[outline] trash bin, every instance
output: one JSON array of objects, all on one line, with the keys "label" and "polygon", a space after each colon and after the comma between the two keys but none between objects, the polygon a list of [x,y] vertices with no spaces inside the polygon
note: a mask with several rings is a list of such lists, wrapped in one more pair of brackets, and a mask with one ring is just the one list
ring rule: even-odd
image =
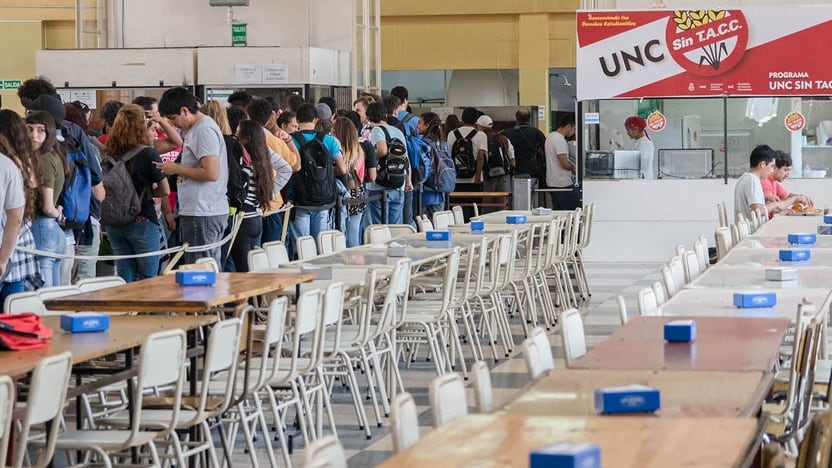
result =
[{"label": "trash bin", "polygon": [[533,207],[533,202],[535,195],[535,190],[537,187],[537,179],[528,177],[518,176],[512,180],[512,208],[515,210],[531,210]]}]

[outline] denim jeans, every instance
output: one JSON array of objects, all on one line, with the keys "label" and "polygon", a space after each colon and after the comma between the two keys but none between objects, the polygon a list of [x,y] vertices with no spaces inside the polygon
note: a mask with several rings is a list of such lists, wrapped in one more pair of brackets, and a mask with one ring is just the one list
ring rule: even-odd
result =
[{"label": "denim jeans", "polygon": [[347,247],[353,247],[361,245],[363,241],[362,221],[364,214],[364,212],[352,215],[347,218],[345,233],[346,233],[346,241]]},{"label": "denim jeans", "polygon": [[415,227],[414,214],[415,216],[414,195],[415,191],[405,191],[403,195],[402,220],[403,224],[407,224],[411,225]]},{"label": "denim jeans", "polygon": [[[5,300],[9,295],[17,293],[24,292],[25,288],[25,280],[17,280],[19,281],[4,282],[0,282],[0,307],[5,304]],[[3,312],[6,313],[5,309]]]},{"label": "denim jeans", "polygon": [[292,240],[288,248],[292,259],[295,251],[295,244],[298,238],[304,236],[312,236],[317,243],[317,237],[319,232],[331,229],[330,220],[330,210],[310,210],[302,208],[294,208],[289,228]]},{"label": "denim jeans", "polygon": [[[387,200],[387,224],[402,224],[403,217],[404,191],[400,189],[385,189]],[[384,223],[382,215],[382,209],[381,200],[369,201],[368,206],[371,217],[371,224],[380,224]],[[372,197],[381,193],[383,191],[371,190],[367,190],[368,196]]]},{"label": "denim jeans", "polygon": [[[105,227],[114,255],[130,255],[158,251],[160,247],[159,225],[150,221],[142,221],[123,226],[109,226]],[[157,276],[159,267],[159,255],[130,259],[116,260],[115,263],[118,275],[128,282]]]},{"label": "denim jeans", "polygon": [[[83,256],[95,256],[99,255],[100,245],[100,234],[101,230],[99,221],[91,217],[91,223],[93,232],[91,245],[77,245],[76,250],[77,254]],[[96,260],[77,260],[77,270],[76,274],[78,279],[92,278],[96,277]]]},{"label": "denim jeans", "polygon": [[[181,239],[183,243],[188,243],[190,247],[194,247],[218,243],[221,239],[228,222],[228,215],[219,215],[215,216],[180,216],[178,229],[179,228],[181,235]],[[216,261],[218,265],[222,265],[221,258],[221,248],[217,247],[207,251],[195,252],[187,252],[183,255],[182,263],[187,264],[195,263],[197,259],[204,257],[213,257]]]},{"label": "denim jeans", "polygon": [[[66,251],[66,241],[64,231],[58,224],[55,218],[38,216],[33,222],[32,227],[32,231],[37,249],[43,251],[58,254],[64,254]],[[38,268],[45,287],[57,286],[61,284],[60,277],[60,267],[62,260],[57,258],[42,256],[37,257]],[[72,260],[65,260],[71,264]]]},{"label": "denim jeans", "polygon": [[262,223],[262,235],[261,242],[265,243],[273,241],[277,241],[281,239],[282,235],[284,212],[278,212],[263,218]]}]

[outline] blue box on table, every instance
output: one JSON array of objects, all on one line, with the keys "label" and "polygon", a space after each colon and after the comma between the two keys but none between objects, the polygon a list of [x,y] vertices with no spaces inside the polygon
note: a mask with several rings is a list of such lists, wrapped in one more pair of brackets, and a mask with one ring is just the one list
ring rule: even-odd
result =
[{"label": "blue box on table", "polygon": [[776,297],[776,293],[772,292],[739,292],[733,294],[733,302],[736,307],[741,308],[763,308],[775,306],[777,302]]},{"label": "blue box on table", "polygon": [[804,249],[797,248],[793,249],[779,249],[779,259],[782,261],[805,261],[811,259],[811,251],[808,249]]},{"label": "blue box on table", "polygon": [[177,271],[175,275],[176,283],[182,286],[209,286],[215,284],[216,280],[216,274],[214,271],[206,270],[186,270],[184,271]]},{"label": "blue box on table", "polygon": [[651,412],[660,409],[660,393],[658,389],[642,385],[630,385],[628,386],[599,388],[595,390],[594,397],[595,409],[603,414],[608,414],[646,412]]},{"label": "blue box on table", "polygon": [[601,457],[600,448],[598,445],[587,443],[559,443],[533,450],[530,454],[530,468],[601,468]]},{"label": "blue box on table", "polygon": [[815,244],[817,241],[817,234],[813,233],[791,233],[787,235],[787,239],[790,244]]},{"label": "blue box on table", "polygon": [[485,223],[481,220],[472,220],[470,223],[470,228],[472,233],[479,234],[481,234],[484,230]]},{"label": "blue box on table", "polygon": [[671,342],[688,342],[695,341],[696,337],[696,322],[693,320],[676,320],[664,323],[664,340]]},{"label": "blue box on table", "polygon": [[506,223],[509,224],[525,224],[527,220],[527,216],[523,215],[510,215],[506,216]]},{"label": "blue box on table", "polygon": [[426,236],[426,240],[431,241],[447,241],[451,240],[451,232],[447,230],[434,230],[430,231],[426,231],[425,236]]},{"label": "blue box on table", "polygon": [[109,330],[110,319],[108,314],[97,313],[93,312],[80,312],[78,313],[69,313],[61,315],[60,322],[60,326],[62,330],[72,333],[76,333],[99,332]]},{"label": "blue box on table", "polygon": [[832,225],[832,215],[826,214],[823,216],[823,220],[824,224],[828,225]]}]

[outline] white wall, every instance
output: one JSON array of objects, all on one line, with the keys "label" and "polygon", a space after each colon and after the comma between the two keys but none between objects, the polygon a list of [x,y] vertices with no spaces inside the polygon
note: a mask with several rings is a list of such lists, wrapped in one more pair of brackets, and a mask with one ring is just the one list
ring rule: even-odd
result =
[{"label": "white wall", "polygon": [[[351,50],[353,21],[352,0],[250,0],[250,7],[233,7],[234,19],[238,22],[247,23],[248,46],[310,46],[342,50]],[[124,18],[123,37],[118,39],[116,45],[131,48],[217,46],[231,46],[231,27],[228,23],[228,9],[224,7],[210,7],[208,0],[142,0],[138,1],[112,1],[117,18]]]}]

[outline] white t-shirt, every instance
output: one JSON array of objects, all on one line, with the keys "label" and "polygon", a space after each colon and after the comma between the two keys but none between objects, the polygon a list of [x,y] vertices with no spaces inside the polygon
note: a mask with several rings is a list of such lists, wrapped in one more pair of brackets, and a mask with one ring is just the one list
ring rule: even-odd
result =
[{"label": "white t-shirt", "polygon": [[634,141],[633,150],[641,152],[640,159],[640,166],[642,175],[646,179],[655,179],[654,168],[654,156],[655,150],[653,142],[645,136],[644,136]]},{"label": "white t-shirt", "polygon": [[25,203],[25,195],[23,183],[22,173],[12,160],[0,152],[0,188],[0,208],[0,234],[1,236],[7,222],[6,211],[24,207]]},{"label": "white t-shirt", "polygon": [[178,192],[179,214],[186,216],[213,216],[226,215],[230,212],[226,194],[227,190],[228,168],[227,152],[224,139],[218,126],[210,117],[203,115],[187,132],[182,150],[181,165],[192,168],[198,167],[200,158],[213,155],[219,157],[220,171],[219,177],[216,181],[206,182],[198,182],[180,176],[177,184]]},{"label": "white t-shirt", "polygon": [[573,174],[572,171],[562,167],[557,155],[566,154],[568,158],[569,148],[564,135],[557,131],[554,131],[547,136],[544,146],[546,161],[546,182],[547,186],[557,188],[568,187],[574,184],[572,178]]},{"label": "white t-shirt", "polygon": [[[388,132],[391,139],[398,138],[403,143],[407,143],[404,134],[397,128],[393,126],[382,124],[371,127],[370,136],[370,140],[375,149],[379,142],[387,140],[385,134],[381,127],[384,127]],[[406,179],[400,187],[386,187],[370,181],[367,185],[368,190],[380,191],[394,189],[403,190],[406,184]]]},{"label": "white t-shirt", "polygon": [[746,171],[738,180],[735,187],[734,196],[734,205],[735,213],[742,213],[747,221],[751,219],[751,205],[756,204],[765,205],[765,201],[760,178],[756,175]]},{"label": "white t-shirt", "polygon": [[[470,126],[462,126],[457,129],[463,138],[467,136],[473,129],[476,133],[471,137],[474,154],[475,159],[478,153],[481,149],[486,154],[488,150],[488,142],[487,135],[483,132],[477,130]],[[451,131],[447,137],[447,144],[451,149],[456,139],[455,131]],[[468,179],[457,178],[457,183],[473,183],[474,178],[466,178]]]}]

